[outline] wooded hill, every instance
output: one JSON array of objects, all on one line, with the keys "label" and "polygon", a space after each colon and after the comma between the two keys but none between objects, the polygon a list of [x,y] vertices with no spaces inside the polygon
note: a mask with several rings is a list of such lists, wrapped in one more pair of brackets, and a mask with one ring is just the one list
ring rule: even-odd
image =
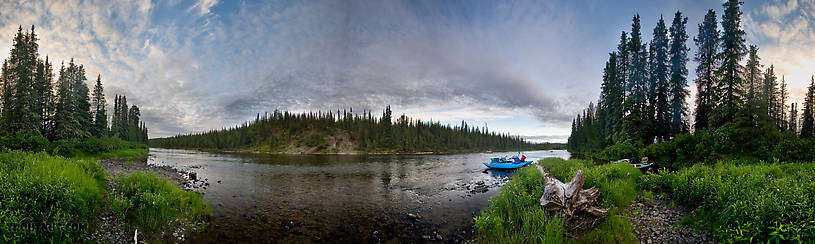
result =
[{"label": "wooded hill", "polygon": [[438,122],[429,122],[412,119],[403,114],[393,121],[391,107],[387,106],[379,119],[373,116],[370,111],[365,111],[361,114],[353,114],[353,108],[349,111],[296,113],[275,111],[270,114],[258,115],[255,120],[230,128],[199,133],[162,138],[150,139],[148,144],[153,147],[175,148],[231,150],[269,152],[306,153],[327,152],[331,153],[362,152],[447,152],[500,150],[527,150],[548,146],[557,146],[550,144],[543,145],[530,143],[519,137],[503,133],[490,132],[487,127],[471,126],[464,122],[457,126],[443,125]]}]

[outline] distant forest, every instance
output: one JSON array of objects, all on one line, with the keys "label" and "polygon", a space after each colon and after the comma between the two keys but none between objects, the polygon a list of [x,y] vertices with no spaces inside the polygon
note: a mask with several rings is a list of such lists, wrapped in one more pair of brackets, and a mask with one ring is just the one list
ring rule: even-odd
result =
[{"label": "distant forest", "polygon": [[372,152],[420,152],[424,151],[443,152],[468,151],[548,149],[557,148],[558,144],[532,144],[519,137],[503,133],[492,132],[486,127],[470,126],[464,121],[458,126],[443,125],[438,122],[429,122],[411,119],[403,114],[393,121],[390,106],[384,109],[381,118],[374,117],[369,110],[359,114],[354,114],[353,110],[330,112],[293,113],[276,111],[257,116],[255,120],[231,128],[200,133],[153,139],[148,142],[151,147],[203,149],[270,151],[284,151],[287,146],[295,143],[299,146],[315,147],[318,152],[336,152],[337,148],[325,139],[344,133],[346,139],[353,144],[353,151]]},{"label": "distant forest", "polygon": [[10,149],[46,150],[49,141],[84,141],[88,139],[113,137],[128,141],[147,143],[147,129],[144,123],[139,120],[140,115],[139,108],[135,105],[128,107],[125,96],[116,95],[114,110],[110,124],[100,74],[96,80],[92,91],[88,88],[84,66],[71,60],[66,64],[62,64],[58,71],[59,76],[55,81],[53,66],[48,57],[40,58],[38,40],[33,25],[30,31],[23,31],[21,25],[14,37],[10,55],[3,63],[0,77],[1,91],[0,135],[2,140],[2,147]]}]

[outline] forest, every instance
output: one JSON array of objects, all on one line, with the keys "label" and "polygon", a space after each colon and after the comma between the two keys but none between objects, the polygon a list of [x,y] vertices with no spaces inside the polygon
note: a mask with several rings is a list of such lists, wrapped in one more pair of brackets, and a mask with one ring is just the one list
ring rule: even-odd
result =
[{"label": "forest", "polygon": [[353,145],[353,151],[372,152],[442,152],[504,150],[524,150],[558,146],[550,144],[532,144],[519,137],[503,133],[490,132],[488,127],[472,126],[463,121],[457,126],[443,125],[438,122],[415,120],[403,114],[394,120],[390,106],[386,106],[379,118],[373,116],[371,111],[364,111],[360,114],[355,114],[352,109],[342,111],[326,112],[293,113],[276,111],[257,116],[255,120],[230,128],[186,135],[179,135],[171,137],[151,139],[149,143],[152,147],[232,150],[241,149],[255,149],[273,152],[284,150],[287,145],[294,143],[317,148],[319,152],[337,152],[332,144],[327,142],[326,138],[342,135]]},{"label": "forest", "polygon": [[648,42],[642,40],[639,14],[634,16],[630,32],[622,31],[617,49],[609,53],[603,72],[600,98],[596,104],[592,104],[573,120],[572,131],[567,144],[570,151],[577,154],[611,160],[627,157],[652,156],[667,161],[680,162],[687,164],[724,157],[748,157],[762,160],[807,161],[814,159],[812,138],[814,133],[813,106],[815,94],[815,77],[810,82],[800,115],[797,103],[790,103],[787,83],[782,73],[776,75],[774,66],[761,63],[757,45],[748,45],[742,25],[740,3],[727,3],[719,29],[716,12],[710,9],[698,27],[698,34],[693,40],[698,51],[692,57],[699,65],[695,68],[697,93],[694,112],[686,106],[689,98],[688,77],[687,17],[676,11],[669,28],[661,17],[653,30],[653,39]]},{"label": "forest", "polygon": [[[709,10],[699,25],[699,34],[693,39],[698,51],[693,58],[697,62],[695,83],[698,91],[693,112],[685,105],[688,98],[686,30],[687,18],[677,11],[669,28],[661,17],[654,29],[654,38],[646,44],[642,41],[639,15],[634,16],[630,33],[622,32],[618,49],[611,52],[604,68],[600,99],[575,118],[567,145],[568,150],[580,156],[568,160],[553,158],[542,159],[537,163],[564,183],[571,180],[580,172],[585,175],[584,188],[597,188],[599,205],[609,211],[589,227],[581,224],[579,215],[541,208],[539,200],[548,186],[537,169],[528,167],[519,170],[475,220],[481,242],[496,243],[707,243],[713,241],[696,239],[707,235],[717,242],[736,243],[813,243],[815,239],[815,148],[813,142],[813,104],[815,97],[815,77],[810,79],[800,115],[797,103],[790,103],[785,77],[775,73],[774,65],[762,66],[757,46],[748,46],[742,24],[741,1],[729,0],[722,4],[724,11],[719,20],[714,10]],[[636,162],[645,156],[651,164],[640,170],[627,163],[609,162],[626,158]],[[684,214],[659,211],[676,207],[690,210]],[[641,206],[658,206],[643,211]],[[663,221],[666,215],[676,220]]]},{"label": "forest", "polygon": [[140,114],[138,106],[134,105],[128,107],[126,97],[117,95],[112,118],[108,118],[107,107],[100,73],[97,77],[92,92],[88,87],[85,69],[83,65],[75,63],[73,59],[66,64],[62,63],[58,71],[58,77],[55,81],[53,66],[48,57],[42,58],[39,53],[38,39],[33,26],[30,31],[26,31],[20,26],[14,38],[10,55],[3,63],[0,78],[2,97],[0,101],[0,141],[5,149],[54,152],[62,150],[61,154],[87,146],[85,142],[93,138],[117,138],[122,140],[143,143],[147,143],[147,129],[145,124],[139,120]]}]

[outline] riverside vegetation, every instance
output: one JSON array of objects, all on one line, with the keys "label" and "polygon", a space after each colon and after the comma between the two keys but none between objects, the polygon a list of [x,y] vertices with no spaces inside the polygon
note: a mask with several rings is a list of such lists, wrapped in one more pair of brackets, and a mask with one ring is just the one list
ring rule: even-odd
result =
[{"label": "riverside vegetation", "polygon": [[[105,99],[100,75],[90,97],[83,66],[72,61],[60,68],[56,84],[50,61],[39,57],[37,39],[33,28],[25,33],[21,26],[14,38],[9,58],[4,61],[0,78],[2,89],[0,124],[0,242],[25,243],[67,243],[93,241],[86,236],[96,227],[98,215],[106,211],[112,211],[123,217],[133,227],[143,230],[171,228],[174,219],[196,223],[207,216],[210,210],[199,193],[189,192],[151,174],[109,175],[97,160],[101,158],[138,158],[147,154],[147,127],[139,120],[140,114],[138,106],[127,107],[126,97],[117,95],[112,120],[108,123]],[[106,188],[108,181],[116,181],[122,188],[122,195],[110,196]]]},{"label": "riverside vegetation", "polygon": [[[647,45],[642,44],[639,15],[634,17],[630,34],[623,31],[618,49],[610,54],[605,67],[600,99],[597,106],[591,105],[574,120],[567,146],[569,151],[583,160],[545,159],[538,162],[561,180],[568,181],[576,168],[585,170],[586,187],[598,187],[603,206],[612,210],[595,228],[583,233],[569,233],[561,215],[543,211],[538,202],[544,186],[535,169],[521,169],[476,219],[480,240],[491,243],[512,242],[637,242],[625,215],[631,214],[628,206],[637,195],[647,200],[654,194],[663,194],[675,203],[694,211],[674,225],[691,227],[710,232],[717,241],[743,243],[766,242],[790,242],[809,243],[815,241],[815,116],[815,77],[810,82],[803,105],[803,113],[799,114],[797,103],[789,104],[786,83],[782,75],[780,85],[773,66],[762,69],[756,46],[747,46],[741,20],[741,1],[725,1],[720,31],[715,10],[708,10],[694,40],[698,50],[694,58],[698,62],[696,83],[698,91],[693,125],[688,122],[688,112],[684,101],[687,94],[686,68],[687,54],[685,27],[687,19],[677,12],[669,30],[661,18],[654,29],[654,39]],[[627,164],[610,164],[606,162],[626,158],[636,160],[649,157],[657,173],[642,173]],[[746,66],[741,62],[747,56]]]}]

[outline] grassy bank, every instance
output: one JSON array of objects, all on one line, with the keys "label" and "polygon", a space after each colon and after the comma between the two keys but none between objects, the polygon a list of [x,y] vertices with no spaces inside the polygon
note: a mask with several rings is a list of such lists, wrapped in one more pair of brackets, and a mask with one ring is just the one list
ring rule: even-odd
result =
[{"label": "grassy bank", "polygon": [[95,217],[104,207],[105,182],[106,172],[95,160],[79,159],[71,159],[39,153],[14,152],[0,153],[0,239],[4,242],[20,242],[24,243],[41,242],[77,242],[83,231],[90,226]]},{"label": "grassy bank", "polygon": [[119,216],[140,229],[149,233],[161,229],[168,229],[181,225],[199,230],[203,229],[206,225],[202,222],[211,214],[211,207],[204,202],[202,194],[183,190],[167,180],[159,178],[152,173],[134,172],[129,175],[121,175],[116,177],[116,181],[121,188],[121,193],[110,198],[112,208]]},{"label": "grassy bank", "polygon": [[[148,150],[144,144],[134,144],[115,139],[93,139],[85,142],[63,141],[44,144],[22,144],[23,147],[35,145],[44,145],[39,152],[10,151],[0,152],[0,242],[36,243],[45,242],[80,242],[88,229],[94,227],[97,216],[104,211],[113,210],[125,217],[131,225],[143,230],[151,230],[174,225],[176,219],[197,223],[209,213],[209,206],[205,205],[200,194],[184,191],[166,180],[150,175],[135,173],[128,176],[117,176],[116,181],[122,186],[123,194],[105,197],[107,184],[106,179],[113,179],[96,160],[100,158],[131,158],[145,156]],[[15,147],[15,144],[2,144],[6,149]],[[58,156],[67,154],[71,157]]]},{"label": "grassy bank", "polygon": [[544,159],[540,163],[561,181],[569,181],[577,169],[584,169],[585,188],[596,187],[600,190],[600,200],[603,207],[610,208],[609,215],[592,229],[579,235],[566,233],[562,216],[542,210],[538,202],[544,186],[540,175],[535,168],[529,167],[519,170],[510,182],[490,201],[490,205],[475,219],[481,242],[493,243],[543,242],[550,243],[570,242],[587,243],[626,243],[637,242],[626,216],[627,208],[634,198],[644,190],[670,195],[675,203],[696,210],[697,215],[693,218],[687,216],[680,224],[711,231],[719,242],[801,242],[806,243],[815,241],[815,163],[769,163],[750,161],[725,161],[710,165],[699,164],[673,172],[664,171],[659,173],[642,175],[638,170],[626,164],[613,164],[595,165],[589,161],[553,159]]},{"label": "grassy bank", "polygon": [[527,167],[519,170],[512,179],[502,188],[500,193],[492,198],[488,207],[475,219],[480,241],[488,243],[557,243],[570,242],[611,243],[629,243],[637,241],[625,215],[625,209],[639,192],[637,181],[641,175],[640,171],[624,164],[611,164],[595,166],[589,161],[548,158],[538,162],[560,180],[565,182],[569,181],[578,169],[584,169],[585,188],[596,187],[600,190],[601,205],[605,208],[610,208],[607,217],[600,221],[596,227],[578,236],[567,236],[564,217],[557,214],[544,211],[540,206],[539,200],[543,192],[544,184],[540,174],[534,167]]},{"label": "grassy bank", "polygon": [[642,186],[672,195],[677,203],[696,209],[699,214],[697,218],[688,221],[713,232],[717,240],[728,242],[800,242],[807,243],[815,241],[815,163],[793,164],[769,163],[760,163],[743,165],[735,161],[727,161],[709,165],[695,165],[673,173],[663,172],[643,177]]}]

